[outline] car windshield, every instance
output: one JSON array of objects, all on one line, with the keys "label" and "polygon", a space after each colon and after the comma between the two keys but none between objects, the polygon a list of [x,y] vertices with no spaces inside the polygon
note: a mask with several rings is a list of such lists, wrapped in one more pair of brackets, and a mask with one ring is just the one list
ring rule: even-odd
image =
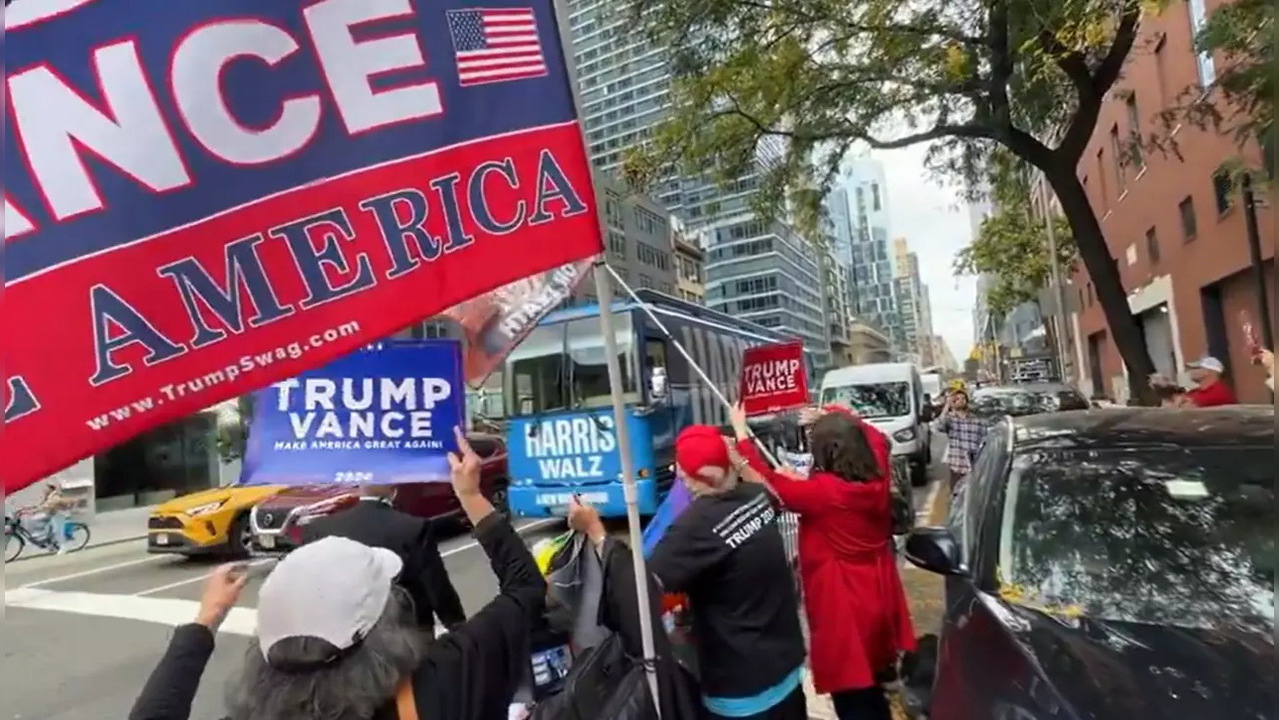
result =
[{"label": "car windshield", "polygon": [[999,553],[1001,578],[1004,585],[1050,607],[1077,608],[1094,619],[1205,628],[1252,624],[1273,630],[1276,562],[1274,446],[1246,448],[1168,448],[1077,452],[1022,456],[1013,465],[1003,511]]},{"label": "car windshield", "polygon": [[904,382],[891,382],[887,383],[850,385],[826,388],[823,392],[822,404],[836,404],[853,408],[863,417],[869,419],[902,417],[910,414],[911,410],[909,383]]}]

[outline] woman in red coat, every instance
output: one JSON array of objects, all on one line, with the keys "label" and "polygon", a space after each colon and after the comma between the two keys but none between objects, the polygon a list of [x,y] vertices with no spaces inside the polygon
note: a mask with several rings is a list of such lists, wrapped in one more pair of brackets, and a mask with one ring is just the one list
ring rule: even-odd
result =
[{"label": "woman in red coat", "polygon": [[891,710],[876,676],[894,667],[901,653],[915,650],[915,637],[894,551],[890,500],[890,441],[882,432],[845,410],[823,412],[810,431],[813,470],[807,479],[772,470],[755,449],[743,410],[739,407],[731,414],[739,452],[748,465],[760,475],[786,509],[799,515],[799,562],[811,640],[810,663],[816,691],[831,694],[839,720],[891,720]]}]

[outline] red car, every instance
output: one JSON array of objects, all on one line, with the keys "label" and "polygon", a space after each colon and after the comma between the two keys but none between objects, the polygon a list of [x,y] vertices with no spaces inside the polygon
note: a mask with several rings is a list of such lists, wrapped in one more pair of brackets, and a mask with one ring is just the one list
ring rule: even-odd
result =
[{"label": "red car", "polygon": [[[357,486],[322,484],[286,488],[254,507],[249,515],[253,551],[260,553],[283,553],[300,545],[302,527],[315,519],[343,510],[358,501],[359,492]],[[449,483],[444,482],[400,484],[395,497],[395,506],[409,514],[434,520],[456,520],[460,523],[464,522],[461,509]],[[472,446],[482,459],[482,486],[484,493],[499,511],[506,512],[508,487],[507,450],[501,436],[471,433],[468,438]]]}]

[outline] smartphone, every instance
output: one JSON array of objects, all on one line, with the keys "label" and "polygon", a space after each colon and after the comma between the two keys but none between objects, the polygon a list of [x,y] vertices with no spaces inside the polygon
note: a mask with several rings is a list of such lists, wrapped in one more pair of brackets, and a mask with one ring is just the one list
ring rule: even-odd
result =
[{"label": "smartphone", "polygon": [[1244,337],[1247,344],[1250,356],[1253,362],[1256,363],[1260,361],[1262,346],[1254,325],[1249,314],[1245,311],[1240,311],[1240,322]]},{"label": "smartphone", "polygon": [[563,690],[573,659],[570,647],[566,642],[534,651],[530,658],[530,672],[532,679],[534,700],[541,701]]},{"label": "smartphone", "polygon": [[245,561],[234,563],[231,569],[231,575],[236,578],[245,577],[249,579],[257,579],[264,578],[269,575],[279,561],[273,557],[266,559],[250,561]]}]

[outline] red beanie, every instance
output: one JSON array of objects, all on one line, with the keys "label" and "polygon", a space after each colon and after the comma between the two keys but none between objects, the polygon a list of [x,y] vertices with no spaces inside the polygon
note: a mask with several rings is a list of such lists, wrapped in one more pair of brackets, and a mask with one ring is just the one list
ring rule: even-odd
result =
[{"label": "red beanie", "polygon": [[680,432],[675,441],[675,462],[680,471],[688,478],[713,482],[718,477],[727,476],[731,463],[727,446],[718,428],[705,425],[693,425]]}]

